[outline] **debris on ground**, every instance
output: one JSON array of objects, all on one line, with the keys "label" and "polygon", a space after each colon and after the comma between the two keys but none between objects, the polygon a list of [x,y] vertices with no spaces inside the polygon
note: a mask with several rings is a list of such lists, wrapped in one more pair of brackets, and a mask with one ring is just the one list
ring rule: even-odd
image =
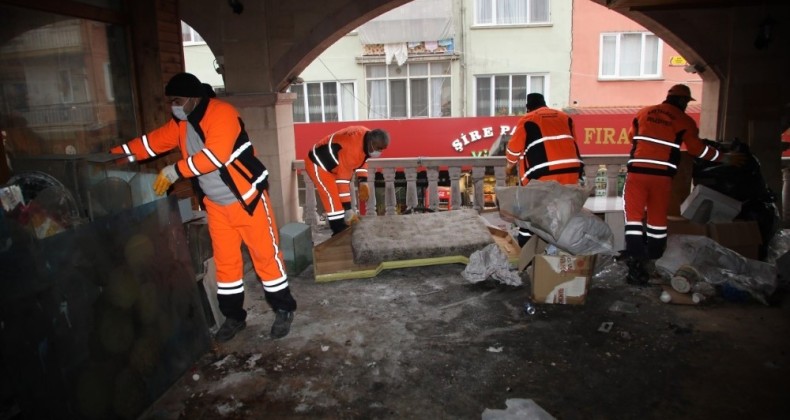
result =
[{"label": "debris on ground", "polygon": [[521,286],[522,282],[520,274],[512,268],[507,256],[498,245],[496,243],[488,245],[482,249],[472,253],[469,258],[469,262],[461,274],[468,282],[475,283],[484,281],[490,277],[504,284],[514,286]]},{"label": "debris on ground", "polygon": [[482,420],[522,420],[526,419],[533,420],[552,420],[556,418],[552,416],[531,399],[508,399],[506,402],[507,410],[485,409],[482,415]]}]

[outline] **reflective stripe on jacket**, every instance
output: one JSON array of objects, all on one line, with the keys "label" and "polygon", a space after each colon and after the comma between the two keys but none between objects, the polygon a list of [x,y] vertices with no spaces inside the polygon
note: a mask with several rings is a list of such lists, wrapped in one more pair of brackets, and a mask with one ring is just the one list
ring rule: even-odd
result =
[{"label": "reflective stripe on jacket", "polygon": [[545,176],[566,173],[580,173],[582,166],[582,162],[574,136],[572,119],[563,112],[546,107],[541,107],[524,115],[517,124],[513,134],[507,145],[506,156],[508,163],[513,164],[521,162],[523,173],[522,180],[537,179]]},{"label": "reflective stripe on jacket", "polygon": [[244,124],[233,106],[221,100],[204,98],[187,118],[203,140],[204,149],[190,156],[187,151],[187,121],[172,119],[162,126],[145,135],[134,139],[123,145],[113,148],[111,152],[132,154],[130,160],[142,160],[162,155],[176,147],[180,147],[182,158],[175,165],[180,175],[185,178],[193,178],[216,170],[220,170],[220,177],[233,193],[248,213],[252,214],[263,192],[268,186],[268,170],[258,158],[244,128]]},{"label": "reflective stripe on jacket", "polygon": [[364,135],[370,130],[363,126],[350,126],[334,133],[322,139],[316,143],[308,154],[308,159],[325,171],[334,175],[339,197],[342,203],[351,203],[350,184],[352,177],[355,173],[363,180],[367,178],[368,170],[366,161],[368,156],[365,150]]},{"label": "reflective stripe on jacket", "polygon": [[635,116],[629,135],[632,145],[627,167],[629,172],[668,176],[673,176],[677,171],[677,166],[679,162],[681,144],[685,144],[688,151],[691,156],[711,161],[719,161],[722,155],[716,149],[705,144],[698,136],[699,131],[696,122],[682,110],[674,105],[665,102],[661,104],[643,108]]}]

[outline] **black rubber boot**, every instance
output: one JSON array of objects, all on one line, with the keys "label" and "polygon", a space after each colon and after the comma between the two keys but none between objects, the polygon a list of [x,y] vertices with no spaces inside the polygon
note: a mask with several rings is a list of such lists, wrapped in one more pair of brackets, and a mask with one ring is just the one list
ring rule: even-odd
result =
[{"label": "black rubber boot", "polygon": [[646,269],[646,260],[630,257],[626,261],[628,268],[628,273],[626,278],[626,282],[631,285],[644,286],[649,284],[650,276]]},{"label": "black rubber boot", "polygon": [[246,326],[246,321],[242,320],[238,320],[231,318],[226,318],[225,322],[222,325],[215,335],[215,340],[220,343],[226,342],[232,339],[239,331],[243,330]]},{"label": "black rubber boot", "polygon": [[290,326],[294,317],[294,311],[276,310],[275,313],[275,319],[271,327],[270,336],[275,339],[281,338],[287,336],[290,330]]},{"label": "black rubber boot", "polygon": [[349,227],[343,219],[337,219],[335,220],[329,220],[329,225],[332,231],[332,236],[333,236],[343,231]]}]

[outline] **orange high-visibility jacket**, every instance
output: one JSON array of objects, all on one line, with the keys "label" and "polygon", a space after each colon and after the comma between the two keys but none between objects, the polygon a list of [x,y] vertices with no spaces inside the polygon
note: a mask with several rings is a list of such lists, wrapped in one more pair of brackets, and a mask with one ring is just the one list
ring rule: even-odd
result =
[{"label": "orange high-visibility jacket", "polygon": [[690,155],[710,161],[720,161],[723,156],[714,148],[706,145],[698,136],[698,128],[695,121],[677,106],[665,102],[660,104],[646,107],[640,110],[636,115],[629,133],[632,144],[629,160],[627,164],[629,172],[668,176],[673,176],[677,171],[677,165],[680,159],[680,150],[681,144],[685,144]]},{"label": "orange high-visibility jacket", "polygon": [[204,149],[189,157],[187,150],[187,121],[172,119],[162,126],[143,136],[133,139],[127,143],[113,148],[110,152],[131,154],[130,161],[147,159],[164,154],[176,147],[180,148],[182,159],[174,165],[180,176],[190,179],[219,169],[223,181],[230,189],[248,213],[252,214],[264,191],[268,186],[268,170],[258,158],[244,128],[243,122],[233,106],[223,101],[213,98],[209,100],[205,99],[189,114],[188,119],[193,125],[203,141]]},{"label": "orange high-visibility jacket", "polygon": [[563,112],[546,107],[541,107],[524,115],[518,122],[507,146],[506,157],[509,164],[515,164],[521,161],[522,184],[525,180],[538,179],[544,176],[566,173],[580,173],[582,166],[582,162],[574,136],[572,119]]},{"label": "orange high-visibility jacket", "polygon": [[366,180],[368,173],[368,169],[366,161],[368,157],[364,142],[364,134],[371,130],[363,126],[350,126],[325,137],[316,143],[308,154],[308,159],[324,170],[334,175],[341,203],[351,203],[350,184],[352,177],[355,173],[360,180]]}]

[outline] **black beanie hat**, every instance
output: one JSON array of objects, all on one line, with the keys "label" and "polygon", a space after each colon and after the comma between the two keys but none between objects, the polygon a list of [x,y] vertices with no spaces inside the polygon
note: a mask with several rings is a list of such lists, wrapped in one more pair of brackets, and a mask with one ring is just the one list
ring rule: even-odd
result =
[{"label": "black beanie hat", "polygon": [[189,73],[178,73],[170,79],[165,88],[165,95],[168,96],[193,97],[201,97],[206,96],[206,91],[197,77]]},{"label": "black beanie hat", "polygon": [[535,109],[546,105],[545,100],[543,95],[539,93],[531,93],[527,95],[527,100],[526,104],[527,108],[531,109]]}]

